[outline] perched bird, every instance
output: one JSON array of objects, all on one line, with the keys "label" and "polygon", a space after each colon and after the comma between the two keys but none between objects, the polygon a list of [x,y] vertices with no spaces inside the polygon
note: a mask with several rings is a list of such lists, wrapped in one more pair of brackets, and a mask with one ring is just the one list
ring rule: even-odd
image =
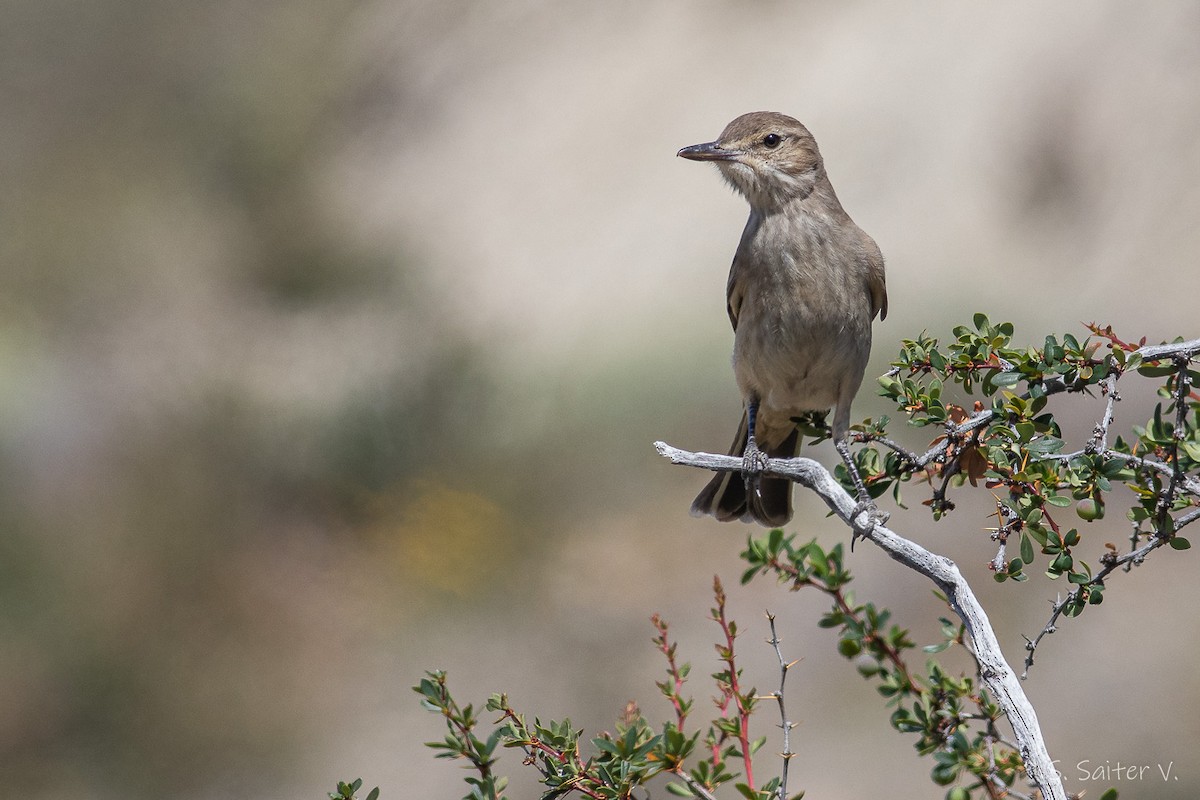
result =
[{"label": "perched bird", "polygon": [[718,473],[693,501],[692,514],[713,516],[722,521],[752,520],[766,526],[780,526],[792,518],[790,480],[761,475],[768,458],[794,458],[801,440],[796,418],[807,412],[834,409],[831,434],[858,488],[860,506],[877,514],[850,457],[846,441],[852,401],[861,384],[870,351],[872,319],[887,316],[887,299],[883,257],[874,240],[857,226],[839,203],[813,136],[800,122],[784,114],[755,111],[732,120],[716,141],[682,148],[677,155],[686,159],[712,162],[750,205],[750,213],[734,257],[727,284],[727,310],[734,329],[733,368],[745,409],[730,454],[743,456],[743,480],[732,472]]}]

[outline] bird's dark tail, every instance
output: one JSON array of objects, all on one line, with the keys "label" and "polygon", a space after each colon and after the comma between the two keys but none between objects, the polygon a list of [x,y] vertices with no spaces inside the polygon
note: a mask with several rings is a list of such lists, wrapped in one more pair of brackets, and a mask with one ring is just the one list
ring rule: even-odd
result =
[{"label": "bird's dark tail", "polygon": [[[792,481],[782,478],[764,476],[759,478],[756,489],[748,500],[744,477],[740,471],[718,472],[698,495],[691,506],[692,516],[710,515],[721,521],[755,521],[767,527],[778,527],[788,522],[792,516]],[[799,429],[792,432],[778,447],[763,449],[769,458],[792,458],[798,454],[800,445]],[[739,458],[744,454],[747,442],[747,418],[744,413],[729,454]]]}]

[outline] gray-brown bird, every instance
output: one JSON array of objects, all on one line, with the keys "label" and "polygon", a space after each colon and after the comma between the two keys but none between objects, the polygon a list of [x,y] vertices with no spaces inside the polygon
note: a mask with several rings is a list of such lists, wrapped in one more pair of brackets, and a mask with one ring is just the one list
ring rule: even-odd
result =
[{"label": "gray-brown bird", "polygon": [[732,472],[718,473],[695,499],[691,512],[697,516],[709,514],[722,521],[753,520],[765,526],[780,526],[792,518],[790,480],[760,475],[767,458],[793,458],[798,452],[801,437],[795,419],[806,412],[834,409],[831,435],[856,484],[861,507],[877,512],[863,488],[846,444],[852,401],[861,384],[870,351],[872,319],[887,316],[887,299],[883,257],[874,240],[857,226],[842,207],[831,184],[815,140],[805,126],[787,115],[757,111],[734,119],[715,141],[683,148],[677,154],[690,160],[714,162],[726,180],[749,201],[750,214],[734,257],[727,284],[727,310],[735,332],[732,367],[746,407],[730,455],[743,455],[743,478]]}]

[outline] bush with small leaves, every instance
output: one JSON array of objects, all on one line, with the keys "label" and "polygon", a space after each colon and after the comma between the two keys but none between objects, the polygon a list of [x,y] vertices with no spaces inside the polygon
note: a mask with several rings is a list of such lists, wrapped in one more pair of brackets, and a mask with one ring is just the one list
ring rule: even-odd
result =
[{"label": "bush with small leaves", "polygon": [[[525,763],[537,769],[546,800],[574,793],[595,800],[627,800],[658,775],[671,778],[665,789],[674,795],[712,800],[718,788],[728,783],[746,800],[799,800],[804,793],[787,794],[787,761],[792,757],[785,740],[782,773],[757,786],[753,775],[754,755],[767,740],[749,738],[749,721],[759,698],[755,689],[744,687],[734,651],[738,625],[725,614],[726,595],[720,581],[714,578],[715,605],[710,614],[722,633],[715,649],[722,668],[712,676],[718,692],[714,700],[717,715],[693,730],[687,725],[694,701],[681,694],[691,666],[676,660],[677,644],[669,640],[669,627],[657,614],[651,619],[657,633],[653,643],[666,656],[668,678],[655,684],[674,710],[674,718],[653,729],[635,702],[629,703],[612,731],[591,738],[587,755],[581,745],[583,733],[568,720],[529,723],[500,693],[487,701],[486,709],[499,715],[486,741],[474,734],[479,721],[469,706],[462,708],[450,696],[444,672],[430,672],[415,688],[426,708],[444,717],[449,731],[444,741],[427,744],[440,751],[438,758],[466,758],[473,773],[466,779],[472,790],[463,800],[502,800],[506,780],[493,774],[497,746],[522,749]],[[789,667],[780,654],[781,680],[777,698],[783,716],[783,682]],[[779,640],[771,637],[777,653]],[[785,730],[793,727],[784,719]]]},{"label": "bush with small leaves", "polygon": [[[912,428],[937,430],[925,449],[910,449],[889,436],[887,416],[857,424],[855,464],[872,498],[890,493],[902,507],[901,487],[920,479],[931,486],[925,504],[935,520],[945,520],[966,485],[986,488],[995,501],[986,570],[996,581],[1028,586],[1029,568],[1043,559],[1045,576],[1071,586],[1038,636],[1026,639],[1025,674],[1032,666],[1035,649],[1062,616],[1072,617],[1104,600],[1108,580],[1117,569],[1131,570],[1159,548],[1188,550],[1182,530],[1200,518],[1200,395],[1193,389],[1200,377],[1192,365],[1200,351],[1200,340],[1151,346],[1123,342],[1109,327],[1089,326],[1091,337],[1046,335],[1038,347],[1014,345],[1014,327],[978,314],[945,345],[926,334],[907,341],[879,386]],[[942,640],[925,647],[925,665],[912,665],[916,645],[887,609],[855,600],[843,545],[800,544],[779,529],[748,540],[742,583],[765,574],[795,590],[816,589],[831,601],[817,625],[837,632],[836,647],[886,700],[893,729],[916,737],[915,750],[932,760],[931,778],[952,799],[1066,797],[1048,754],[1027,700],[966,580],[954,564],[873,521],[861,535],[936,583],[938,597],[953,612],[940,619]],[[783,689],[788,670],[770,614],[771,639],[780,663],[780,689],[766,696],[746,687],[733,650],[738,627],[725,616],[725,591],[716,580],[712,617],[720,627],[717,715],[699,727],[688,726],[694,702],[682,693],[690,665],[679,662],[665,622],[655,615],[655,645],[667,660],[667,678],[656,684],[675,715],[655,729],[632,702],[613,729],[581,744],[584,735],[567,720],[529,723],[498,694],[486,706],[499,717],[485,740],[475,735],[479,721],[470,706],[461,709],[449,694],[444,673],[432,672],[416,687],[426,707],[443,716],[449,729],[445,741],[432,743],[442,757],[467,759],[471,768],[469,800],[500,800],[506,783],[493,772],[498,747],[520,748],[546,788],[544,800],[576,794],[597,800],[623,800],[655,778],[668,778],[667,792],[711,800],[728,787],[747,800],[783,800],[787,795],[791,724],[786,714]],[[753,757],[765,740],[750,740],[748,722],[763,697],[776,699],[784,732],[780,775],[756,782]],[[854,525],[855,503],[815,461],[769,459],[766,470],[812,488],[846,523]],[[1051,396],[1097,395],[1105,406],[1086,443],[1070,449],[1049,404]],[[1156,381],[1159,400],[1144,425],[1129,425],[1124,435],[1113,433],[1119,382],[1132,376]],[[1129,489],[1127,549],[1106,542],[1093,565],[1083,559],[1095,535],[1088,526],[1111,522],[1117,484]],[[680,464],[719,470],[740,470],[737,457],[691,453],[658,442],[659,452]],[[935,657],[951,647],[963,647],[974,658],[975,674],[950,675]],[[797,420],[805,437],[828,438],[823,414],[809,414]],[[843,488],[854,488],[847,469],[834,471]],[[1028,795],[1017,788],[1024,781],[1034,788]],[[1111,788],[1099,800],[1118,800]]]},{"label": "bush with small leaves", "polygon": [[[1191,544],[1180,532],[1200,517],[1200,396],[1195,389],[1200,373],[1192,367],[1200,348],[1198,341],[1149,346],[1122,341],[1109,326],[1089,325],[1092,336],[1081,341],[1071,334],[1046,336],[1041,347],[1015,347],[1012,323],[993,324],[984,314],[975,314],[972,326],[957,326],[948,345],[926,335],[905,342],[890,371],[880,379],[882,391],[916,427],[938,426],[939,432],[925,451],[911,451],[886,436],[887,417],[856,426],[855,437],[869,446],[856,453],[856,464],[875,497],[891,490],[899,502],[901,485],[919,476],[933,487],[926,504],[938,520],[956,508],[950,494],[966,484],[984,487],[994,492],[996,525],[989,532],[998,549],[988,565],[997,581],[1025,581],[1038,556],[1046,557],[1045,574],[1052,579],[1065,577],[1071,591],[1056,604],[1042,634],[1028,640],[1026,674],[1042,637],[1053,631],[1060,616],[1072,617],[1103,601],[1107,578],[1120,567],[1127,571],[1162,546],[1185,551]],[[1106,518],[1115,482],[1127,487],[1135,499],[1125,515],[1130,524],[1125,552],[1106,542],[1093,565],[1078,555],[1085,535],[1063,517],[1068,508],[1088,524]],[[1103,413],[1083,446],[1067,452],[1058,420],[1047,410],[1048,398],[1060,394],[1098,394],[1104,401]],[[1127,436],[1113,435],[1120,381],[1130,376],[1156,380],[1159,398],[1146,425],[1130,425]],[[842,484],[853,486],[847,473],[839,468]]]}]

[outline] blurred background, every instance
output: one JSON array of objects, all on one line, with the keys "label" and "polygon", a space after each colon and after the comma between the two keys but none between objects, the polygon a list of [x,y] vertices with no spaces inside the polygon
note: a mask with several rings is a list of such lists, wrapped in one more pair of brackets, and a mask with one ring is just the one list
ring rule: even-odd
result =
[{"label": "blurred background", "polygon": [[[464,704],[502,690],[531,717],[570,717],[596,734],[634,698],[655,723],[668,717],[649,615],[663,612],[694,671],[697,718],[707,715],[716,628],[706,619],[713,574],[725,578],[749,683],[768,689],[776,675],[762,610],[778,615],[786,654],[804,659],[790,681],[799,752],[792,779],[813,798],[942,797],[875,691],[836,653],[833,633],[815,628],[821,598],[737,581],[747,528],[690,519],[686,509],[706,476],[662,462],[651,442],[721,451],[738,423],[723,286],[746,209],[709,168],[674,158],[678,147],[713,139],[734,115],[764,108],[796,115],[816,134],[843,204],[887,255],[891,305],[854,418],[888,412],[871,389],[906,336],[947,334],[975,311],[1014,321],[1022,344],[1096,320],[1132,340],[1198,336],[1200,221],[1200,9],[1192,2],[927,3],[687,2],[177,2],[3,2],[0,49],[0,783],[30,798],[314,798],[357,775],[389,797],[460,797],[462,772],[421,745],[444,732],[409,689],[426,669],[444,668]],[[1194,797],[1200,788],[1197,650],[1195,556],[1161,551],[1143,568],[1112,581],[1107,601],[1045,641],[1027,686],[1071,790],[1097,796],[1109,783],[1081,780],[1078,763],[1151,766],[1122,796]],[[1019,588],[990,581],[986,496],[934,526],[913,485],[893,527],[956,558],[979,587],[1014,663],[1064,587],[1039,575]],[[890,606],[920,644],[936,642],[940,609],[927,584],[861,546],[851,560],[859,598]],[[847,534],[802,494],[791,531],[832,544]],[[1090,527],[1090,560],[1129,531],[1117,512]],[[1152,408],[1131,391],[1116,426],[1145,422]],[[536,796],[513,753],[500,766],[514,777],[513,797]],[[829,465],[837,458],[827,443],[808,452]],[[929,436],[896,428],[915,447]]]}]

